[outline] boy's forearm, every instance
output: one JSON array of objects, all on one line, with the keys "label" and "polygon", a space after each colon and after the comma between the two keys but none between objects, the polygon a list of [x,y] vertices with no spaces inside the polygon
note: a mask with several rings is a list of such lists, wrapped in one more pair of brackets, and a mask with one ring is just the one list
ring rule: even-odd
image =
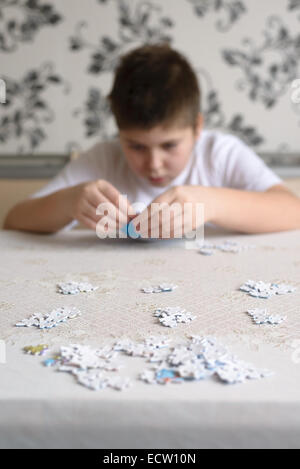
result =
[{"label": "boy's forearm", "polygon": [[265,192],[255,192],[245,191],[223,188],[209,188],[211,191],[211,203],[214,205],[212,222],[227,229],[237,231],[248,233],[259,233],[283,231],[300,229],[300,198],[298,198],[288,191],[282,190],[273,190]]},{"label": "boy's forearm", "polygon": [[4,229],[36,232],[45,233],[53,233],[61,229],[73,220],[72,216],[70,214],[68,199],[70,188],[67,188],[44,197],[33,199],[29,199],[22,202],[13,207],[7,215],[4,224]]}]

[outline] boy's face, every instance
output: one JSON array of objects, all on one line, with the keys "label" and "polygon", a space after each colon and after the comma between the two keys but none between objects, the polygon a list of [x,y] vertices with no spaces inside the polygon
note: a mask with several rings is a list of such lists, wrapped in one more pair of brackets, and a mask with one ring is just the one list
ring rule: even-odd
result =
[{"label": "boy's face", "polygon": [[176,126],[170,127],[157,126],[149,130],[133,129],[120,130],[120,139],[121,145],[129,166],[133,172],[147,180],[151,185],[159,187],[168,186],[182,171],[185,167],[191,155],[196,141],[202,131],[203,120],[200,113],[197,124],[195,129],[191,127],[181,128]]}]

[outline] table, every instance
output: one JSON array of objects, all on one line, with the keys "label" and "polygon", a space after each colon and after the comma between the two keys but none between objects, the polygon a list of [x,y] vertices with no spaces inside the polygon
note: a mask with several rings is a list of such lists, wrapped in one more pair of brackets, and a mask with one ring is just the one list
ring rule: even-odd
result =
[{"label": "table", "polygon": [[[292,347],[300,340],[300,232],[249,236],[226,233],[210,228],[206,233],[206,240],[230,239],[245,244],[255,244],[255,248],[235,254],[217,252],[213,257],[202,257],[197,251],[185,249],[182,241],[137,242],[129,240],[99,240],[93,232],[82,230],[46,235],[0,231],[0,323],[1,339],[6,344],[6,364],[0,364],[0,448],[153,448],[300,448],[300,362],[300,351]],[[176,341],[192,334],[216,336],[241,358],[276,373],[273,377],[236,386],[227,386],[213,380],[165,386],[151,386],[139,381],[128,391],[120,392],[109,390],[94,392],[78,385],[72,376],[43,367],[42,358],[23,354],[22,347],[46,342],[52,350],[58,350],[60,345],[75,343],[101,345],[122,337],[141,340],[151,334],[165,334]],[[47,312],[56,307],[73,305],[80,308],[82,316],[48,331],[13,327],[16,322],[37,312]],[[253,299],[238,289],[249,278],[256,280],[286,282],[298,287],[296,293],[267,300]],[[157,306],[181,306],[199,316],[193,323],[172,329],[163,328],[151,314]],[[87,280],[100,287],[95,293],[66,297],[56,293],[56,283],[65,280]],[[278,327],[254,325],[245,310],[265,306],[275,314],[282,313],[289,319]],[[141,287],[163,281],[176,283],[179,288],[171,293],[147,295],[140,292]],[[139,359],[128,359],[128,374],[134,378],[140,365]]]}]

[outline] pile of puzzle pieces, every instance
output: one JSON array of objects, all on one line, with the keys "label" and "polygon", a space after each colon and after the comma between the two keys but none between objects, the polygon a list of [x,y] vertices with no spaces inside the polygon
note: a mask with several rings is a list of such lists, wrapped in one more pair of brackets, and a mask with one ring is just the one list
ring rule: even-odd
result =
[{"label": "pile of puzzle pieces", "polygon": [[123,365],[119,359],[121,354],[131,357],[140,357],[150,364],[150,367],[139,374],[139,379],[149,384],[157,384],[180,383],[205,380],[216,376],[222,383],[231,384],[243,383],[248,380],[265,378],[274,374],[267,370],[260,370],[250,364],[246,363],[230,353],[227,348],[221,344],[213,337],[192,336],[188,341],[171,346],[169,339],[163,336],[146,338],[142,343],[137,343],[130,340],[122,340],[111,346],[107,345],[101,348],[92,348],[88,346],[75,344],[61,347],[58,355],[44,361],[44,365],[48,367],[54,367],[57,371],[69,373],[75,377],[78,383],[92,390],[98,390],[106,388],[112,388],[118,390],[123,390],[129,388],[133,383],[130,379],[117,376],[110,376],[110,372],[117,373]]}]

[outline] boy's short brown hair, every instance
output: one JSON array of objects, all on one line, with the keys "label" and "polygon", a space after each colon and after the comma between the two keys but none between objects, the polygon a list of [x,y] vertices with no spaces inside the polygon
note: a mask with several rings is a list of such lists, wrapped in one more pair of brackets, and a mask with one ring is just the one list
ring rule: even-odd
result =
[{"label": "boy's short brown hair", "polygon": [[200,89],[196,75],[192,67],[184,56],[173,49],[167,44],[158,44],[154,45],[146,45],[136,49],[123,56],[116,70],[113,86],[108,98],[119,129],[140,128],[149,129],[159,125],[167,126],[177,124],[184,127],[195,127],[200,109]]}]

